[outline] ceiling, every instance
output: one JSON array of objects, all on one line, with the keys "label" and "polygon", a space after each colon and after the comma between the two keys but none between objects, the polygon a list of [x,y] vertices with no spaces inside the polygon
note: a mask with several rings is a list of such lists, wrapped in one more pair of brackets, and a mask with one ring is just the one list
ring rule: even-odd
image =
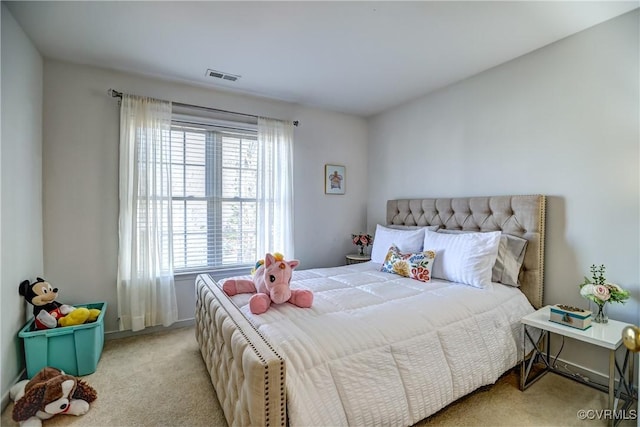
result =
[{"label": "ceiling", "polygon": [[[130,72],[292,102],[367,117],[483,71],[639,7],[640,0],[630,1],[492,1],[424,1],[402,2],[337,1],[257,2],[235,1],[185,2],[181,1],[105,2],[4,2],[44,57]],[[206,77],[207,68],[242,76],[234,82]]]}]

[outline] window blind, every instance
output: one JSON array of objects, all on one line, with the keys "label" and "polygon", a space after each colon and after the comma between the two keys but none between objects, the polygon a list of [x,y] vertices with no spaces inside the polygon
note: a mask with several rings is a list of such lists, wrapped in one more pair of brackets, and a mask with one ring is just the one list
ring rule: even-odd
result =
[{"label": "window blind", "polygon": [[256,259],[256,243],[257,131],[254,125],[223,120],[177,114],[173,116],[171,133],[172,157],[171,168],[172,188],[173,242],[174,271],[178,272],[211,270],[221,268],[252,265]]}]

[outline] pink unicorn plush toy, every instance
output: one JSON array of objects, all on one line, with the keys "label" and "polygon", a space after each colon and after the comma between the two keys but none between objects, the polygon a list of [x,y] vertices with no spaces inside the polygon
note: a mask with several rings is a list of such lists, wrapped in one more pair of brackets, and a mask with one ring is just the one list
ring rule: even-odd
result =
[{"label": "pink unicorn plush toy", "polygon": [[288,302],[302,308],[310,308],[313,300],[313,293],[308,290],[291,290],[290,285],[293,269],[299,265],[299,260],[285,261],[280,253],[273,254],[267,253],[264,264],[260,265],[254,273],[253,280],[241,279],[230,279],[224,282],[223,291],[230,296],[240,293],[257,293],[250,298],[248,305],[252,314],[261,314],[267,311],[272,302],[276,304]]}]

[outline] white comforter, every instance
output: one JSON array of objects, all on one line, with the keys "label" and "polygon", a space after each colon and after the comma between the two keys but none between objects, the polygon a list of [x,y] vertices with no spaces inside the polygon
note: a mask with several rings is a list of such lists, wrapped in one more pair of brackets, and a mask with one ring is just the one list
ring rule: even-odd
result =
[{"label": "white comforter", "polygon": [[232,298],[286,360],[288,415],[292,426],[336,426],[411,425],[429,416],[453,401],[483,385],[492,384],[520,359],[522,340],[519,319],[534,310],[523,294],[516,288],[495,284],[489,289],[479,289],[465,285],[436,280],[426,283],[379,271],[380,265],[371,262],[334,268],[295,271],[292,288],[309,288],[315,293],[312,309],[301,309],[290,304],[274,305],[263,315],[251,315],[247,305],[250,295],[238,295]]}]

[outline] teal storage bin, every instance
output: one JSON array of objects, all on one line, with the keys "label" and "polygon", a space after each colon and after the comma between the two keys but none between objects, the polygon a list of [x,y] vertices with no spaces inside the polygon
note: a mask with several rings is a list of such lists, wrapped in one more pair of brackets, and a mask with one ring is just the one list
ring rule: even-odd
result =
[{"label": "teal storage bin", "polygon": [[95,372],[104,344],[104,318],[107,306],[106,301],[87,304],[79,304],[74,307],[85,307],[89,309],[100,309],[101,313],[95,322],[74,326],[58,327],[53,329],[37,330],[34,325],[34,319],[30,320],[17,335],[24,340],[27,375],[30,379],[46,366],[58,368],[71,375],[82,376]]}]

